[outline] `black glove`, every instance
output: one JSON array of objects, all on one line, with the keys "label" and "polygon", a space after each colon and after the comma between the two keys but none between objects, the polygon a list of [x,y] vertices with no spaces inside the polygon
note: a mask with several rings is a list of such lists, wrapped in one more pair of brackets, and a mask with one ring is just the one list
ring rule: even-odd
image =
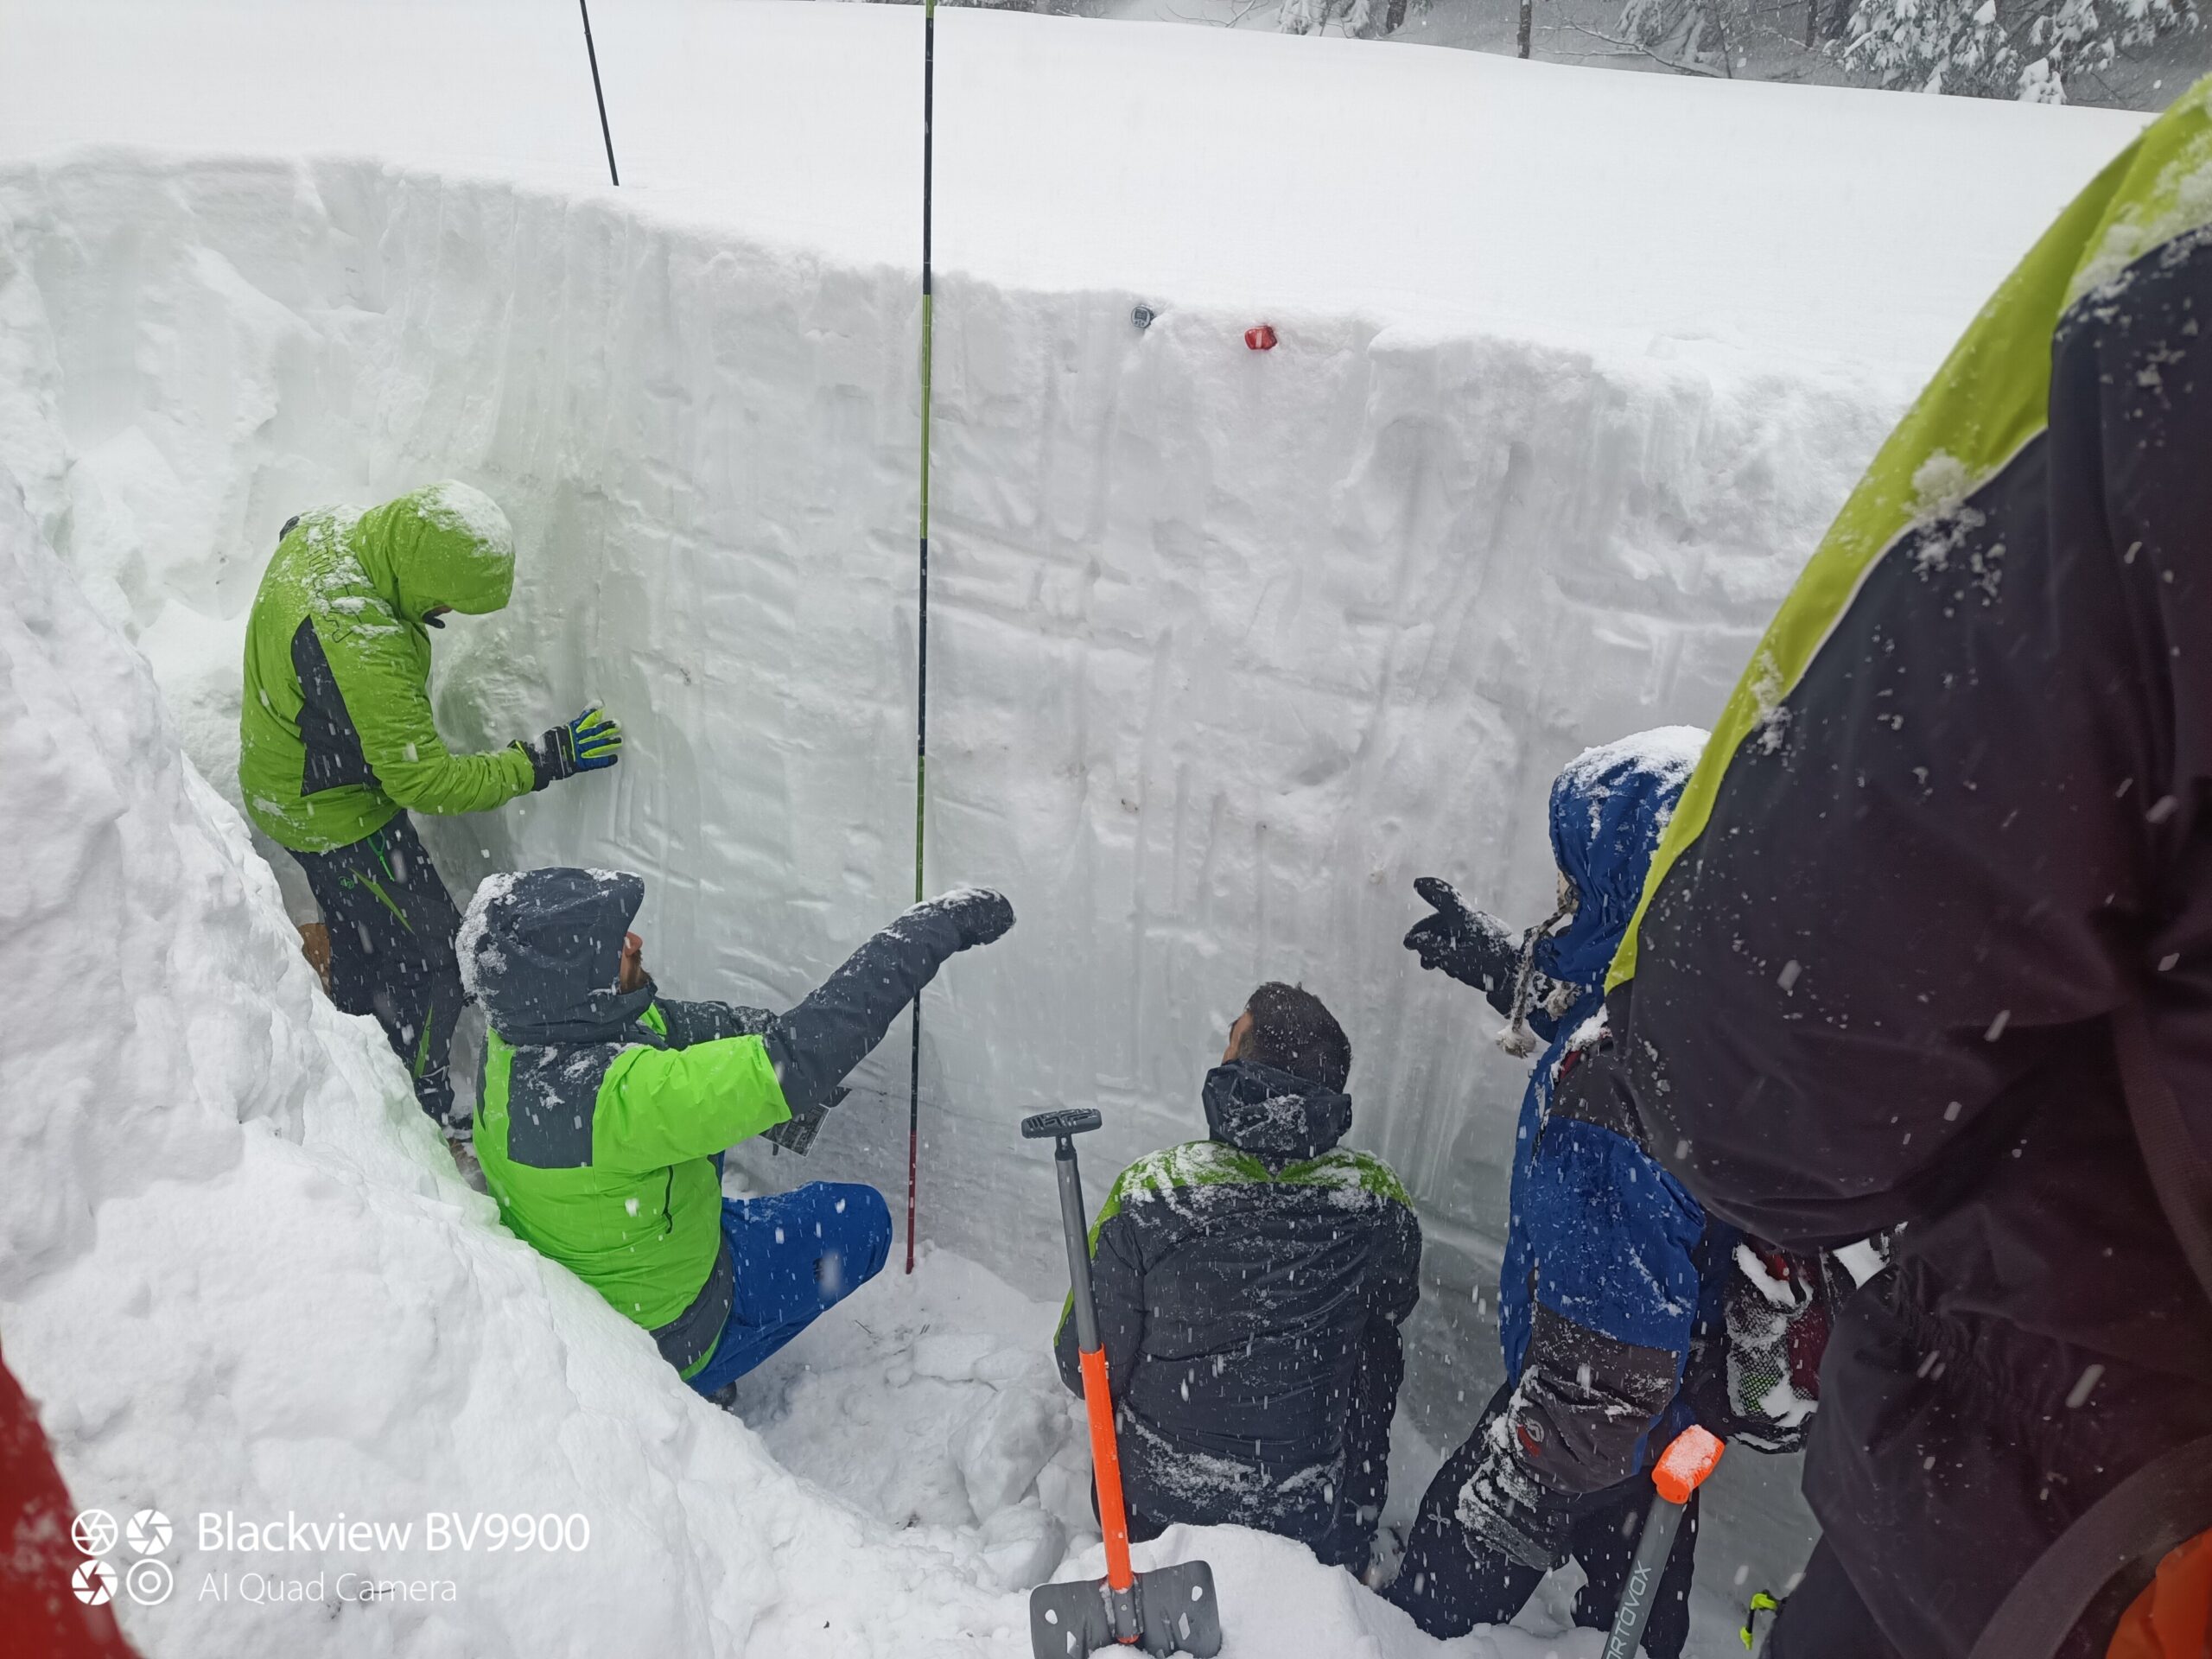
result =
[{"label": "black glove", "polygon": [[951,955],[1001,937],[1014,924],[1013,908],[1002,895],[987,890],[963,889],[911,907],[857,949],[839,969],[792,1009],[779,1016],[764,1038],[787,1103],[794,1115],[829,1099],[832,1090],[883,1038],[890,1026]]},{"label": "black glove", "polygon": [[793,1109],[789,1119],[762,1132],[763,1137],[772,1143],[778,1154],[785,1151],[802,1156],[807,1154],[828,1116],[830,1109],[842,1103],[850,1091],[842,1087],[833,1090],[830,1099],[824,1104],[802,1104]]},{"label": "black glove", "polygon": [[1416,952],[1425,969],[1440,969],[1455,979],[1488,995],[1503,991],[1510,998],[1518,964],[1518,947],[1503,924],[1485,912],[1469,908],[1452,884],[1432,875],[1415,879],[1415,892],[1437,912],[1413,925],[1403,940],[1404,947]]},{"label": "black glove", "polygon": [[1001,894],[991,889],[963,887],[912,907],[906,914],[911,917],[925,914],[941,915],[951,923],[962,950],[993,943],[1011,929],[1016,918],[1009,901]]},{"label": "black glove", "polygon": [[1484,1433],[1490,1442],[1482,1459],[1460,1490],[1456,1514],[1478,1546],[1526,1567],[1548,1571],[1565,1561],[1572,1516],[1567,1498],[1540,1480],[1515,1446],[1490,1437],[1499,1431],[1510,1434],[1510,1417],[1487,1424]]},{"label": "black glove", "polygon": [[533,791],[541,791],[553,782],[586,772],[611,767],[619,762],[622,740],[621,728],[602,710],[592,708],[564,725],[549,729],[534,741],[518,739],[510,746],[521,750],[530,760],[533,769]]}]

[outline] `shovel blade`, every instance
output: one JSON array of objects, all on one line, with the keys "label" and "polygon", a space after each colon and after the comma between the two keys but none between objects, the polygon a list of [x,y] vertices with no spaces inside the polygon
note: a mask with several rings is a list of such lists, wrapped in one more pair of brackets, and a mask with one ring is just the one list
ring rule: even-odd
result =
[{"label": "shovel blade", "polygon": [[[1219,1653],[1223,1638],[1212,1574],[1207,1563],[1190,1560],[1135,1574],[1140,1633],[1136,1646],[1153,1659],[1187,1653],[1194,1659],[1212,1659]],[[1033,1589],[1030,1607],[1033,1659],[1090,1659],[1097,1650],[1116,1648],[1109,1590],[1103,1579],[1043,1584]]]},{"label": "shovel blade", "polygon": [[1143,1650],[1156,1659],[1184,1652],[1197,1659],[1213,1659],[1221,1650],[1223,1634],[1213,1577],[1209,1564],[1196,1560],[1171,1565],[1136,1574],[1136,1587],[1141,1621]]},{"label": "shovel blade", "polygon": [[1112,1647],[1116,1643],[1103,1579],[1046,1583],[1033,1588],[1030,1606],[1033,1659],[1086,1659],[1098,1649]]}]

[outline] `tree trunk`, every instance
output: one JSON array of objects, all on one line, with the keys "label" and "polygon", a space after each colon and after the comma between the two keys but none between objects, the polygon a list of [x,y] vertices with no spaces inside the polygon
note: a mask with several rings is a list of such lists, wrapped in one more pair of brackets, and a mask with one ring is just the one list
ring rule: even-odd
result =
[{"label": "tree trunk", "polygon": [[1518,30],[1518,57],[1525,60],[1530,57],[1532,27],[1533,0],[1521,0]]}]

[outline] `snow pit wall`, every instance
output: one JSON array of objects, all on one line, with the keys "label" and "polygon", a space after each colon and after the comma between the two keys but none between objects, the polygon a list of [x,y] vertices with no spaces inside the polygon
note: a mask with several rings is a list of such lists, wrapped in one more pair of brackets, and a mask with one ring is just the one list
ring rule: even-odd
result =
[{"label": "snow pit wall", "polygon": [[[1662,343],[1645,354],[1516,334],[1423,334],[1343,315],[1274,315],[1275,351],[1245,350],[1247,318],[1121,292],[1026,291],[950,274],[939,285],[931,566],[928,887],[1001,886],[1021,916],[1005,944],[954,962],[927,995],[923,1062],[922,1229],[1041,1295],[1059,1281],[1051,1180],[1014,1125],[1041,1103],[1097,1104],[1108,1128],[1084,1146],[1094,1194],[1129,1157],[1204,1132],[1197,1090],[1246,993],[1262,978],[1303,981],[1334,1008],[1354,1043],[1355,1140],[1389,1159],[1421,1200],[1431,1239],[1413,1392],[1440,1437],[1455,1438],[1497,1365],[1474,1301],[1492,1289],[1521,1067],[1493,1050],[1491,1011],[1400,949],[1427,872],[1519,920],[1548,906],[1548,783],[1580,748],[1661,722],[1707,723],[1802,560],[1913,387],[1904,381]],[[151,660],[197,766],[233,799],[238,647],[255,585],[284,518],[328,499],[378,500],[442,475],[485,487],[515,521],[522,558],[514,604],[439,636],[439,718],[455,747],[496,746],[603,700],[628,733],[623,766],[478,818],[422,823],[458,895],[488,869],[574,861],[643,872],[649,962],[671,993],[786,1006],[912,897],[918,304],[911,270],[846,266],[625,202],[343,162],[166,161],[112,150],[0,170],[0,450],[48,540]],[[874,1056],[805,1166],[760,1162],[766,1179],[859,1173],[895,1193],[904,1181],[905,1030]],[[1128,320],[1139,297],[1163,309],[1147,331]]]}]

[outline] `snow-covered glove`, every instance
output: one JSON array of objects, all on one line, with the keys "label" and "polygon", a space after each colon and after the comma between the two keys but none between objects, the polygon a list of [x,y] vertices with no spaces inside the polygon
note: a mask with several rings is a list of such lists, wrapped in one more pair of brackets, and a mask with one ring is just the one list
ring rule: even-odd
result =
[{"label": "snow-covered glove", "polygon": [[1519,948],[1503,925],[1494,917],[1468,906],[1453,887],[1440,878],[1424,875],[1414,881],[1416,893],[1437,912],[1414,925],[1403,939],[1404,947],[1416,953],[1424,969],[1438,970],[1491,996],[1502,993],[1510,1001],[1518,969]]},{"label": "snow-covered glove", "polygon": [[995,890],[979,888],[958,888],[914,907],[907,914],[941,914],[951,922],[958,938],[960,950],[993,943],[1011,929],[1016,918],[1009,900]]},{"label": "snow-covered glove", "polygon": [[809,996],[778,1019],[763,1038],[793,1116],[830,1101],[832,1091],[882,1039],[892,1023],[953,954],[1001,938],[1014,924],[1013,908],[1001,894],[982,889],[961,889],[910,908],[862,944]]},{"label": "snow-covered glove", "polygon": [[[1727,1438],[1766,1452],[1786,1452],[1802,1448],[1819,1404],[1819,1374],[1830,1332],[1834,1292],[1825,1264],[1818,1256],[1798,1255],[1747,1235],[1734,1247],[1732,1272],[1723,1292],[1721,1331],[1703,1332],[1705,1353],[1698,1355],[1700,1393],[1692,1397],[1700,1421]],[[1716,1367],[1709,1354],[1716,1335],[1725,1339],[1725,1362]],[[1719,1387],[1726,1390],[1719,1402],[1707,1397]]]},{"label": "snow-covered glove", "polygon": [[534,773],[533,791],[542,791],[552,782],[587,772],[613,766],[620,760],[623,736],[619,724],[600,709],[590,709],[564,725],[550,728],[534,741],[517,739],[512,746],[523,751],[530,759]]},{"label": "snow-covered glove", "polygon": [[1566,1560],[1572,1515],[1567,1497],[1547,1485],[1533,1471],[1515,1446],[1497,1438],[1505,1422],[1493,1422],[1486,1452],[1460,1490],[1456,1514],[1478,1546],[1526,1567],[1548,1571]]}]

